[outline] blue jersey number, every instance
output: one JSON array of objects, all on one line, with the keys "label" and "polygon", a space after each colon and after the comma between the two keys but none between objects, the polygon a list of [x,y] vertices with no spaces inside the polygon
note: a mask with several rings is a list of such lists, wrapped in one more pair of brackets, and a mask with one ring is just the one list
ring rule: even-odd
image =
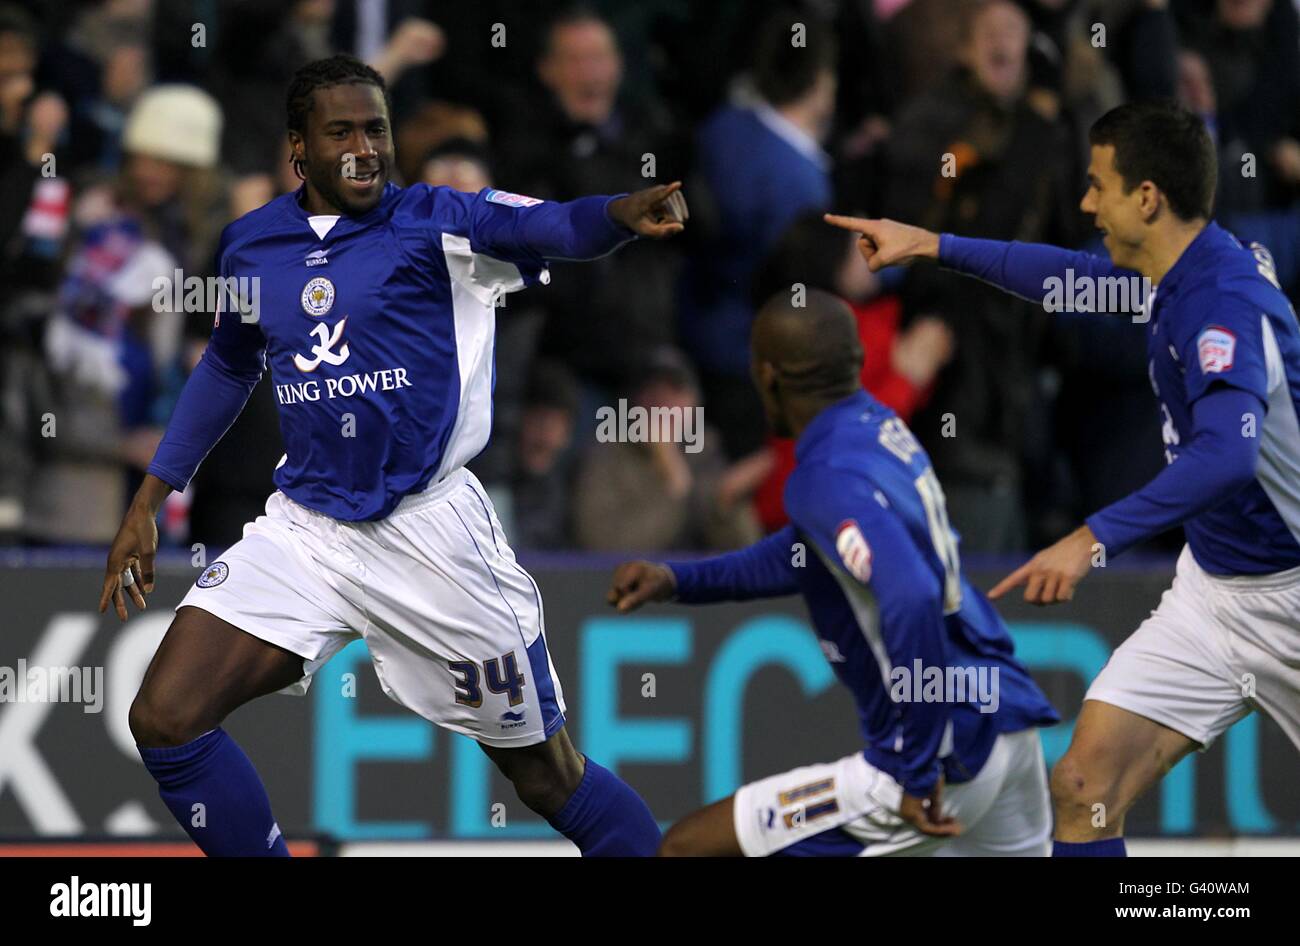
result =
[{"label": "blue jersey number", "polygon": [[524,701],[523,688],[526,683],[525,677],[518,669],[516,656],[513,651],[501,657],[487,661],[482,666],[482,675],[479,665],[471,661],[455,661],[448,664],[450,671],[459,678],[455,685],[455,700],[457,704],[473,707],[482,706],[483,692],[480,683],[480,678],[485,676],[488,690],[492,693],[504,693],[508,695],[509,705],[516,706]]}]

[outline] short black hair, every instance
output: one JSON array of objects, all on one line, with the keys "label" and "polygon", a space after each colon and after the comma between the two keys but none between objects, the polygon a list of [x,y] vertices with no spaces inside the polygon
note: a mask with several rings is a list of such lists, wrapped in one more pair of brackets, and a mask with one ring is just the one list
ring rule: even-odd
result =
[{"label": "short black hair", "polygon": [[344,84],[369,84],[378,87],[383,95],[386,107],[390,107],[386,84],[382,76],[374,69],[356,57],[346,54],[338,54],[330,57],[309,62],[296,71],[291,80],[287,96],[287,128],[301,134],[305,132],[307,117],[313,106],[313,93],[318,89]]},{"label": "short black hair", "polygon": [[[792,7],[773,13],[764,23],[757,38],[753,63],[753,80],[758,93],[772,106],[779,107],[798,100],[811,91],[822,71],[835,72],[838,52],[834,35],[825,22]],[[803,42],[797,47],[794,42],[797,35]],[[795,31],[796,26],[804,27],[798,35]]]},{"label": "short black hair", "polygon": [[1171,101],[1144,101],[1121,105],[1101,116],[1090,128],[1089,139],[1093,146],[1114,146],[1116,169],[1123,180],[1126,194],[1148,179],[1164,193],[1174,214],[1184,221],[1211,217],[1218,174],[1217,156],[1213,141],[1202,119],[1191,111]]}]

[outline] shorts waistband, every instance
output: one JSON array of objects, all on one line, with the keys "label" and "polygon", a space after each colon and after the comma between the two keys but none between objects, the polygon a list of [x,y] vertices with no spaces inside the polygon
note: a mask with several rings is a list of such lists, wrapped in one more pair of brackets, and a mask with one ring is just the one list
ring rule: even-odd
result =
[{"label": "shorts waistband", "polygon": [[1200,576],[1219,590],[1231,593],[1241,593],[1245,594],[1283,590],[1300,586],[1300,567],[1278,572],[1253,575],[1218,575],[1210,573],[1193,560],[1192,562]]},{"label": "shorts waistband", "polygon": [[402,516],[415,512],[442,501],[456,489],[466,484],[471,475],[466,468],[462,467],[448,474],[440,480],[431,482],[422,492],[406,495],[387,518]]},{"label": "shorts waistband", "polygon": [[[467,483],[472,475],[466,468],[462,467],[448,474],[440,480],[431,482],[423,491],[406,495],[385,519],[389,519],[419,511],[443,500],[459,487]],[[340,520],[301,504],[281,491],[277,494],[300,514],[304,514],[309,518],[333,523],[337,526],[352,527],[364,525],[368,523]]]}]

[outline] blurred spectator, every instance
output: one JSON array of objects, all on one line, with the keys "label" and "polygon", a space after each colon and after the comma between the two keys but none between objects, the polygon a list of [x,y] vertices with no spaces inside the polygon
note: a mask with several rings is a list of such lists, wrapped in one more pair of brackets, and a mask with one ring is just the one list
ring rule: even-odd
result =
[{"label": "blurred spectator", "polygon": [[821,147],[834,113],[836,86],[836,45],[830,32],[816,20],[799,21],[806,29],[804,46],[792,45],[794,14],[781,13],[764,25],[756,55],[749,89],[734,103],[723,107],[704,124],[698,135],[691,199],[700,212],[691,221],[703,228],[683,278],[679,319],[684,344],[701,370],[704,396],[712,422],[720,429],[728,456],[740,457],[760,447],[766,434],[761,404],[748,376],[748,341],[754,310],[750,296],[756,269],[792,220],[803,210],[828,208],[831,199],[830,160]]},{"label": "blurred spectator", "polygon": [[446,186],[462,192],[475,193],[491,184],[491,172],[486,152],[479,144],[464,138],[453,138],[428,151],[423,161],[418,179],[431,186]]},{"label": "blurred spectator", "polygon": [[162,370],[179,336],[158,321],[152,307],[154,279],[172,277],[176,262],[159,244],[146,240],[135,222],[121,220],[91,229],[71,262],[56,312],[44,331],[45,370],[34,377],[29,399],[36,470],[29,483],[24,512],[24,532],[30,542],[108,543],[116,533],[129,496],[127,470],[144,471],[163,433],[150,417]]},{"label": "blurred spectator", "polygon": [[[1264,241],[1289,292],[1300,284],[1300,0],[715,0],[609,0],[577,7],[495,0],[433,5],[417,0],[0,0],[0,410],[0,540],[88,541],[170,411],[183,375],[205,348],[212,312],[180,317],[141,306],[136,276],[169,260],[187,276],[208,276],[222,225],[301,185],[289,165],[282,103],[291,71],[311,58],[350,50],[389,79],[398,183],[418,181],[472,192],[491,185],[554,200],[627,191],[684,177],[693,218],[682,240],[636,243],[594,265],[553,264],[553,282],[497,310],[494,429],[488,448],[473,463],[519,547],[569,548],[577,522],[630,546],[735,544],[754,491],[766,527],[777,525],[788,443],[771,448],[748,373],[748,331],[755,300],[796,283],[833,290],[852,304],[866,352],[862,383],[911,422],[935,460],[967,551],[1012,551],[1143,483],[1161,463],[1140,324],[1053,315],[923,265],[871,276],[845,237],[818,222],[820,209],[884,214],[963,235],[1081,245],[1092,230],[1077,209],[1091,121],[1122,100],[1175,94],[1208,122],[1220,150],[1219,218],[1242,238]],[[282,447],[269,376],[163,522],[164,536],[225,546],[263,506]],[[590,444],[598,407],[631,390],[646,403],[705,405],[711,428],[704,455],[651,444]],[[680,342],[693,364],[657,354]],[[591,490],[573,492],[579,458]],[[55,418],[56,437],[41,437],[45,415]]]},{"label": "blurred spectator", "polygon": [[72,132],[68,157],[76,169],[87,168],[109,173],[117,169],[121,160],[121,139],[127,115],[135,101],[151,81],[151,58],[149,46],[149,21],[145,4],[107,4],[86,9],[77,19],[60,53],[59,71],[62,84],[80,92],[72,119]]},{"label": "blurred spectator", "polygon": [[541,360],[533,367],[523,399],[520,421],[513,433],[517,439],[516,466],[510,486],[511,540],[517,548],[546,550],[563,549],[572,545],[570,530],[572,479],[572,452],[579,402],[577,385],[570,372],[561,364]]},{"label": "blurred spectator", "polygon": [[[1220,210],[1243,212],[1283,206],[1295,198],[1300,183],[1300,16],[1291,0],[1184,0],[1173,7],[1186,46],[1203,58],[1213,83],[1214,127],[1218,135],[1224,187],[1217,203]],[[1184,63],[1185,88],[1198,81],[1188,73],[1190,63]],[[1204,93],[1195,97],[1203,108],[1207,104]]]},{"label": "blurred spectator", "polygon": [[43,369],[40,334],[61,274],[59,265],[68,224],[71,192],[67,181],[54,176],[58,168],[56,152],[63,140],[69,111],[63,99],[51,91],[38,92],[36,76],[40,39],[35,21],[19,7],[0,3],[0,283],[5,289],[0,295],[0,539],[17,537],[23,521],[23,494],[33,466],[25,396],[33,377]]},{"label": "blurred spectator", "polygon": [[[755,309],[774,294],[819,289],[834,293],[848,302],[856,319],[865,357],[861,375],[862,386],[906,421],[928,396],[936,374],[953,354],[953,335],[944,320],[931,316],[917,318],[904,330],[900,328],[901,300],[894,294],[881,295],[881,278],[871,272],[857,247],[855,236],[826,224],[817,213],[802,215],[785,233],[761,269],[754,297]],[[765,532],[776,531],[788,522],[782,499],[785,482],[795,465],[793,439],[768,435],[767,446],[773,456],[773,468],[755,495],[756,508]]]},{"label": "blurred spectator", "polygon": [[[593,193],[620,194],[676,178],[681,171],[666,120],[658,110],[621,101],[622,59],[617,38],[606,21],[588,8],[575,8],[561,13],[548,27],[536,69],[543,93],[523,99],[504,127],[499,128],[492,157],[502,187],[545,199],[566,200]],[[673,291],[680,249],[672,242],[638,241],[603,259],[579,264],[553,263],[551,284],[538,296],[547,313],[540,352],[567,365],[596,400],[608,400],[608,392],[625,389],[646,350],[673,340]]]},{"label": "blurred spectator", "polygon": [[[591,445],[581,464],[575,496],[575,537],[580,548],[605,551],[620,550],[657,551],[673,549],[730,549],[754,542],[761,532],[749,506],[749,497],[767,471],[767,463],[750,461],[728,467],[717,430],[709,425],[691,426],[701,414],[698,384],[686,360],[672,349],[661,349],[653,356],[628,401],[629,408],[670,410],[682,418],[681,437],[695,436],[694,444],[667,439],[633,442],[631,438]],[[647,429],[651,437],[664,433],[651,422]]]},{"label": "blurred spectator", "polygon": [[94,225],[124,214],[139,222],[149,236],[162,244],[177,260],[188,276],[209,274],[220,232],[228,217],[221,176],[217,168],[223,116],[215,100],[199,88],[182,85],[155,86],[141,96],[128,117],[121,140],[125,155],[122,168],[111,183],[88,188],[77,200],[76,217],[81,225]]},{"label": "blurred spectator", "polygon": [[[395,128],[396,160],[404,181],[411,182],[422,180],[429,183],[426,165],[435,152],[445,145],[465,151],[469,149],[482,159],[485,174],[491,178],[487,151],[489,135],[487,125],[482,115],[476,110],[441,101],[428,101],[419,106]],[[437,173],[439,181],[446,181],[446,174]]]},{"label": "blurred spectator", "polygon": [[[1027,102],[1030,22],[1021,8],[1008,0],[988,0],[967,8],[959,67],[938,86],[909,103],[900,114],[890,144],[888,215],[939,231],[998,239],[1069,242],[1071,234],[1061,221],[1076,221],[1074,181],[1067,177],[1069,158],[1062,129],[1041,116]],[[947,495],[950,518],[969,549],[1008,553],[1026,542],[1025,470],[1032,448],[1046,453],[1044,441],[1029,435],[1044,408],[1039,383],[1040,337],[1047,323],[1044,313],[988,287],[960,281],[930,265],[911,268],[905,292],[908,313],[935,313],[948,320],[956,337],[956,357],[942,372],[933,400],[914,417],[917,432],[929,451]]]}]

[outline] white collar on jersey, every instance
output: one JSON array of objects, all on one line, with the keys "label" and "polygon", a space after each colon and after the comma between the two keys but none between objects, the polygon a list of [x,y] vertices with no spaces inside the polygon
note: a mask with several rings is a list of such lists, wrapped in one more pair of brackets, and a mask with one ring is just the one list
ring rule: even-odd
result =
[{"label": "white collar on jersey", "polygon": [[308,217],[308,222],[317,235],[319,239],[324,239],[340,218],[340,215],[313,215]]}]

